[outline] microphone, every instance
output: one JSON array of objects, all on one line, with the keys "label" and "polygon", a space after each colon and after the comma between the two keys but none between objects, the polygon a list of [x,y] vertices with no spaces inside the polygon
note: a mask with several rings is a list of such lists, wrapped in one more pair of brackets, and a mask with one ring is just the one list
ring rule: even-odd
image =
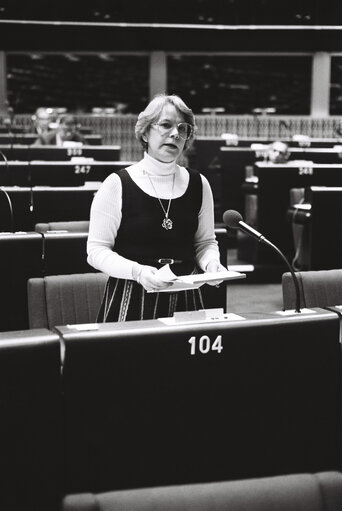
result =
[{"label": "microphone", "polygon": [[281,257],[289,268],[294,284],[296,296],[296,307],[295,312],[300,313],[300,294],[298,281],[294,271],[291,265],[288,260],[278,247],[268,240],[260,233],[256,230],[244,222],[242,216],[238,211],[232,210],[226,210],[223,215],[223,221],[226,227],[233,229],[239,229],[251,236],[259,242],[263,243],[269,246],[275,250]]},{"label": "microphone", "polygon": [[232,210],[226,210],[223,215],[223,221],[225,225],[233,229],[240,229],[250,235],[258,241],[267,241],[265,237],[260,233],[250,226],[244,222],[241,215],[238,211]]}]

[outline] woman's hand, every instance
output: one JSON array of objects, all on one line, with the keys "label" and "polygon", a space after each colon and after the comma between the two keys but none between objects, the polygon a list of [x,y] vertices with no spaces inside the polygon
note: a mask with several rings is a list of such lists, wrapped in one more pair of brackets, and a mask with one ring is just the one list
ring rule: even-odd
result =
[{"label": "woman's hand", "polygon": [[140,273],[137,278],[137,282],[141,284],[146,291],[150,291],[157,292],[161,290],[172,286],[172,282],[166,282],[160,279],[157,274],[158,271],[155,267],[144,265]]},{"label": "woman's hand", "polygon": [[[216,260],[211,260],[208,264],[206,268],[206,272],[219,272],[228,270],[218,261]],[[217,287],[224,281],[220,280],[217,280],[209,282],[206,283],[212,286],[217,286]]]}]

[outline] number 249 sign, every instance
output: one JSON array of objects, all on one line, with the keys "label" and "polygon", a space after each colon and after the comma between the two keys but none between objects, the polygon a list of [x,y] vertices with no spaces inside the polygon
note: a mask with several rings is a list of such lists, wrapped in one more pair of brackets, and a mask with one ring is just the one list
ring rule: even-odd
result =
[{"label": "number 249 sign", "polygon": [[192,336],[188,341],[190,345],[190,355],[196,355],[197,353],[206,354],[211,351],[216,352],[220,354],[223,349],[222,342],[222,335],[218,335],[212,342],[209,336],[203,335],[198,340],[196,336]]}]

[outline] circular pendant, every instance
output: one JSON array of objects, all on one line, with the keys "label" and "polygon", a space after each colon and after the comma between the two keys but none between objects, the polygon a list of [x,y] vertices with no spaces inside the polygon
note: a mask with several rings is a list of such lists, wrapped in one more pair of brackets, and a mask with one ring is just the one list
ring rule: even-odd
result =
[{"label": "circular pendant", "polygon": [[171,230],[173,226],[173,225],[172,221],[168,218],[164,218],[163,222],[162,223],[162,227],[167,230]]}]

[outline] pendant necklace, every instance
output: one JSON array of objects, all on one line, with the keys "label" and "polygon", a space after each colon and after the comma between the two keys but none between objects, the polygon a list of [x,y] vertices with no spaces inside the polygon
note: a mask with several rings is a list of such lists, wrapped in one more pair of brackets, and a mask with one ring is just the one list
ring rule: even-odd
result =
[{"label": "pendant necklace", "polygon": [[144,172],[148,177],[148,178],[157,198],[162,209],[164,213],[164,218],[162,223],[162,227],[166,230],[171,230],[173,227],[173,223],[171,219],[169,217],[169,213],[171,202],[173,195],[174,186],[175,180],[175,172],[173,175],[173,181],[171,194],[171,198],[169,199],[167,208],[166,210],[158,194],[151,178],[149,174],[145,171]]}]

